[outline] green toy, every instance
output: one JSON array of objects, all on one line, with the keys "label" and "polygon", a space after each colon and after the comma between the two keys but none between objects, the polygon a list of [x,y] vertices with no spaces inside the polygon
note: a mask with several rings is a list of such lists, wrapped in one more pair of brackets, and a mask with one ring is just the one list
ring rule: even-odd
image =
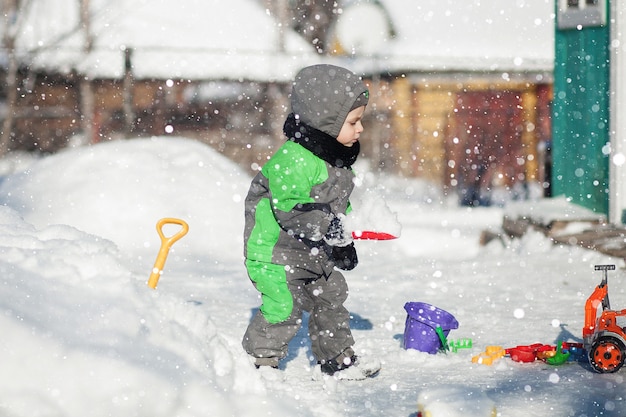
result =
[{"label": "green toy", "polygon": [[435,330],[441,342],[442,347],[439,349],[445,352],[450,351],[457,353],[458,349],[467,348],[472,348],[473,344],[472,345],[472,340],[468,338],[464,338],[455,340],[448,340],[441,327],[437,326]]},{"label": "green toy", "polygon": [[551,365],[560,365],[564,363],[569,359],[570,353],[568,352],[563,353],[562,350],[562,343],[561,341],[557,341],[556,352],[554,355],[545,359],[546,363],[550,364]]}]

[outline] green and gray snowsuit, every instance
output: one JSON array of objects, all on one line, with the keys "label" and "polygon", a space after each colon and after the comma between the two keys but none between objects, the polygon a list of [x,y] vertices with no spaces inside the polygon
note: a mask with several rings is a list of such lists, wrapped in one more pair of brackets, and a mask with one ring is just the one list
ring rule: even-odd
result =
[{"label": "green and gray snowsuit", "polygon": [[337,142],[336,138],[347,115],[352,109],[367,103],[367,89],[358,77],[345,69],[328,65],[306,67],[296,79],[291,97],[293,113],[287,118],[284,129],[289,140],[284,143],[253,179],[245,204],[244,254],[249,277],[261,294],[262,305],[250,324],[244,337],[243,345],[247,352],[257,358],[284,358],[287,353],[287,345],[299,329],[303,311],[310,311],[309,328],[313,352],[319,360],[333,358],[354,343],[349,326],[349,314],[343,304],[349,294],[344,277],[334,266],[351,269],[357,256],[353,244],[347,248],[352,265],[347,268],[342,264],[345,248],[330,247],[323,239],[333,218],[349,211],[349,197],[353,189],[354,175],[350,167],[359,153],[358,143],[349,148]]}]

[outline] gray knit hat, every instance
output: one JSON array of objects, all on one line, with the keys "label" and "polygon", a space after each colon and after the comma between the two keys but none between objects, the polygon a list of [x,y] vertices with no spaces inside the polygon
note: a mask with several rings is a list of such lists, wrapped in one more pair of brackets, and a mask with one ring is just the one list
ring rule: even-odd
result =
[{"label": "gray knit hat", "polygon": [[314,128],[323,131],[336,139],[349,112],[358,107],[366,105],[370,96],[366,86],[358,76],[345,68],[326,64],[320,64],[303,68],[296,76],[293,85],[291,96],[292,111],[301,121]]}]

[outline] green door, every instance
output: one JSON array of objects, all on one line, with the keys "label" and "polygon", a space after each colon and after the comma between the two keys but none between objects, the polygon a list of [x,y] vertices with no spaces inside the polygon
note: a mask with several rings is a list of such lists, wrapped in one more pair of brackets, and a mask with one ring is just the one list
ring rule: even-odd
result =
[{"label": "green door", "polygon": [[608,214],[609,158],[610,147],[609,128],[609,76],[610,64],[609,60],[610,34],[608,22],[603,26],[596,26],[562,29],[556,28],[555,41],[554,95],[553,108],[553,172],[552,177],[553,195],[564,195],[576,203],[600,213]]}]

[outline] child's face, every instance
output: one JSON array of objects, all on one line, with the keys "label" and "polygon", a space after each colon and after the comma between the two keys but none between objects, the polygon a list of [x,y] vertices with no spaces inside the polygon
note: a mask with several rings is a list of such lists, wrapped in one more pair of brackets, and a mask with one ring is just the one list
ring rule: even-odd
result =
[{"label": "child's face", "polygon": [[350,112],[349,112],[338,136],[337,141],[347,147],[352,147],[357,142],[362,131],[364,130],[361,121],[365,110],[365,106],[361,106],[356,108]]}]

